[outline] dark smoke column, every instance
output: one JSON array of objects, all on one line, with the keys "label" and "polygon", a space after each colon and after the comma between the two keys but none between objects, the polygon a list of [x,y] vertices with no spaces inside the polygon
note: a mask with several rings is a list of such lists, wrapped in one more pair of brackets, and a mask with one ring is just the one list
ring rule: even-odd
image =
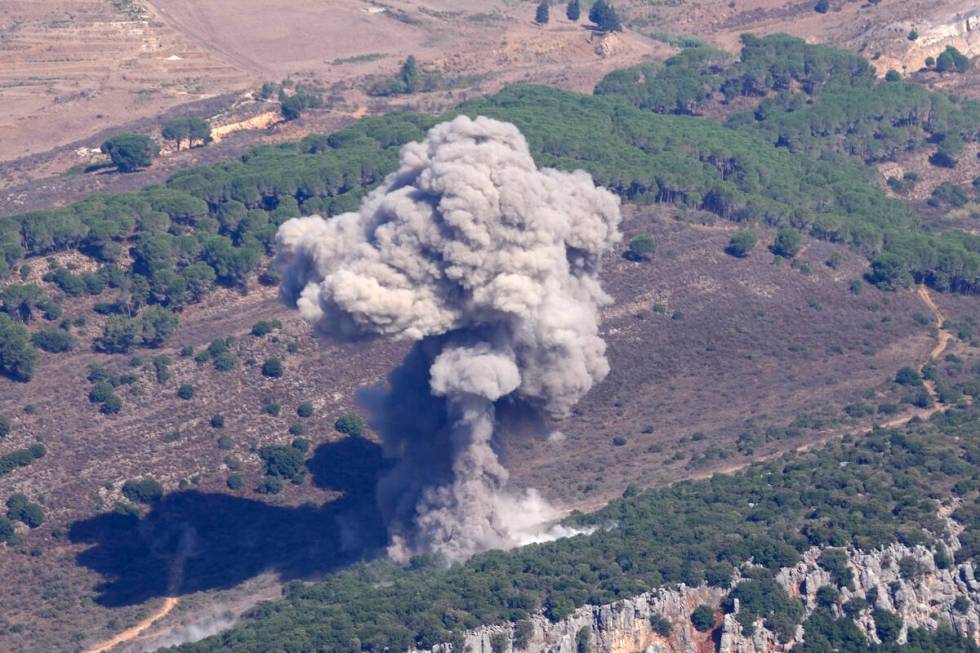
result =
[{"label": "dark smoke column", "polygon": [[[289,220],[277,232],[285,299],[326,334],[377,334],[419,342],[403,369],[422,366],[427,407],[406,409],[414,401],[400,391],[394,375],[386,414],[377,416],[388,453],[400,461],[379,492],[392,535],[392,555],[397,558],[421,552],[436,552],[456,561],[488,548],[507,548],[550,536],[546,529],[557,513],[533,490],[518,493],[507,490],[507,475],[492,448],[495,401],[512,394],[552,416],[561,417],[609,370],[604,342],[598,335],[598,308],[610,301],[597,282],[600,259],[619,239],[619,198],[594,184],[588,173],[537,169],[522,135],[515,126],[482,117],[474,120],[464,116],[432,128],[424,141],[403,146],[400,168],[364,200],[360,210],[326,220],[317,216]],[[418,418],[435,408],[439,414],[435,420]]]}]

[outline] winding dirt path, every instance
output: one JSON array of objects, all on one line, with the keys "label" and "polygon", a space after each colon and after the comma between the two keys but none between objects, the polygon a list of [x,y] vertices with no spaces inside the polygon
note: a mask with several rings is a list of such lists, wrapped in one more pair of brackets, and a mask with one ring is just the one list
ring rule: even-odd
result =
[{"label": "winding dirt path", "polygon": [[[775,458],[789,452],[804,452],[846,435],[866,435],[876,428],[892,428],[904,425],[916,417],[924,420],[939,412],[945,412],[951,406],[941,406],[935,385],[932,381],[924,380],[924,386],[932,399],[933,406],[926,408],[914,408],[907,410],[904,414],[870,428],[865,428],[853,431],[842,431],[829,433],[811,442],[803,444],[788,451],[778,451],[725,467],[699,473],[687,478],[694,479],[708,478],[716,474],[732,474],[755,463]],[[937,330],[937,341],[925,360],[917,368],[920,374],[926,366],[943,355],[953,338],[952,334],[944,329],[945,317],[926,287],[920,285],[915,292],[933,314],[935,326]]]},{"label": "winding dirt path", "polygon": [[137,624],[119,633],[110,639],[98,644],[91,648],[87,649],[85,653],[104,653],[119,645],[135,639],[154,624],[165,617],[177,606],[179,599],[175,597],[164,597],[164,602],[159,608]]}]

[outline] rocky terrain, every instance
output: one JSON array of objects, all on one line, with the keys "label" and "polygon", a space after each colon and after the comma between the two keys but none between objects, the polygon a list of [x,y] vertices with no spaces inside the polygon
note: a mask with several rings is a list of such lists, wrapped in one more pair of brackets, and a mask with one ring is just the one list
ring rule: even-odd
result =
[{"label": "rocky terrain", "polygon": [[[471,653],[488,653],[501,650],[521,650],[554,653],[575,653],[584,629],[590,635],[598,653],[684,653],[710,651],[721,653],[786,653],[807,637],[803,626],[798,626],[796,639],[783,643],[757,619],[752,632],[745,632],[737,620],[738,604],[735,599],[735,611],[724,615],[719,605],[727,590],[708,586],[688,587],[682,584],[672,589],[662,589],[609,605],[585,606],[567,618],[553,624],[542,616],[533,617],[533,633],[525,647],[516,646],[514,626],[488,626],[466,633],[465,648]],[[980,644],[980,583],[975,578],[971,562],[938,569],[934,550],[921,545],[910,547],[898,543],[870,552],[848,551],[848,562],[854,576],[854,589],[841,588],[841,599],[878,597],[854,620],[869,641],[880,644],[871,612],[875,608],[900,616],[904,624],[896,642],[905,643],[909,629],[922,628],[932,631],[944,626]],[[795,567],[783,568],[775,577],[789,594],[801,597],[808,617],[817,607],[817,589],[833,583],[830,572],[817,565],[822,550],[814,546]],[[717,606],[715,630],[706,633],[698,632],[691,624],[690,613],[701,604]],[[651,625],[651,618],[665,616],[673,626],[668,636],[659,635]],[[918,573],[909,579],[900,572],[900,561],[912,559],[918,564]],[[952,553],[959,549],[955,524],[944,546]],[[447,653],[453,649],[448,645],[419,653]],[[964,597],[968,605],[953,607],[958,597]]]}]

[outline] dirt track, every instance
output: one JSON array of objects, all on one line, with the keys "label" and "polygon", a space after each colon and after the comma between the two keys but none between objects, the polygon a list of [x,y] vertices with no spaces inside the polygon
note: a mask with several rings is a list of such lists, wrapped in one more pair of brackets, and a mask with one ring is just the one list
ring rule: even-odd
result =
[{"label": "dirt track", "polygon": [[[941,406],[935,385],[932,381],[924,380],[924,385],[933,401],[933,407],[923,409],[911,408],[900,416],[869,428],[863,428],[853,431],[828,431],[825,436],[792,449],[791,452],[804,452],[848,435],[864,436],[878,428],[895,428],[906,424],[915,418],[925,420],[937,413],[949,410],[953,406]],[[946,318],[926,288],[920,285],[916,293],[933,313],[935,325],[938,331],[936,344],[930,351],[928,357],[917,367],[920,374],[926,366],[943,355],[952,339],[952,335],[942,327]],[[707,478],[715,474],[731,474],[757,463],[784,455],[789,452],[781,450],[775,452],[712,471],[694,475],[689,478],[698,479]],[[587,509],[597,510],[602,505],[597,505]],[[587,508],[577,507],[580,511]]]},{"label": "dirt track", "polygon": [[137,624],[121,632],[110,639],[91,648],[87,649],[85,653],[105,653],[118,646],[136,638],[153,625],[165,617],[177,606],[179,599],[175,597],[165,597],[163,603],[159,608]]}]

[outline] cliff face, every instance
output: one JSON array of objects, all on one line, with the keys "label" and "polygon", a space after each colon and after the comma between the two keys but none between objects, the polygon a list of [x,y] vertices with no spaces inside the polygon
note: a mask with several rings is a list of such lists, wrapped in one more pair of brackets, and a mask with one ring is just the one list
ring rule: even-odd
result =
[{"label": "cliff face", "polygon": [[[597,653],[735,653],[785,653],[806,636],[801,625],[794,640],[783,645],[759,620],[751,633],[744,633],[734,614],[716,613],[716,630],[712,633],[700,633],[691,626],[690,613],[701,604],[718,606],[727,591],[706,586],[690,587],[679,585],[603,606],[584,606],[562,621],[553,624],[541,616],[532,617],[533,632],[523,647],[516,646],[514,625],[484,627],[467,633],[465,644],[470,653],[502,653],[506,651],[526,651],[530,653],[577,653],[579,637],[587,640],[587,650]],[[923,546],[909,547],[897,543],[876,551],[848,553],[855,588],[841,590],[842,602],[856,596],[863,598],[877,594],[875,601],[854,620],[870,641],[878,642],[872,615],[873,607],[899,615],[904,622],[898,642],[904,642],[909,628],[935,629],[944,625],[980,644],[980,586],[971,563],[938,568],[934,551]],[[812,548],[795,567],[781,569],[776,578],[789,594],[802,598],[808,616],[816,607],[816,591],[822,586],[832,584],[831,574],[816,564],[822,549]],[[665,616],[673,626],[668,636],[659,635],[651,625],[651,617]],[[954,534],[944,545],[951,555],[960,545]],[[450,653],[451,645],[444,645],[423,653]]]}]

